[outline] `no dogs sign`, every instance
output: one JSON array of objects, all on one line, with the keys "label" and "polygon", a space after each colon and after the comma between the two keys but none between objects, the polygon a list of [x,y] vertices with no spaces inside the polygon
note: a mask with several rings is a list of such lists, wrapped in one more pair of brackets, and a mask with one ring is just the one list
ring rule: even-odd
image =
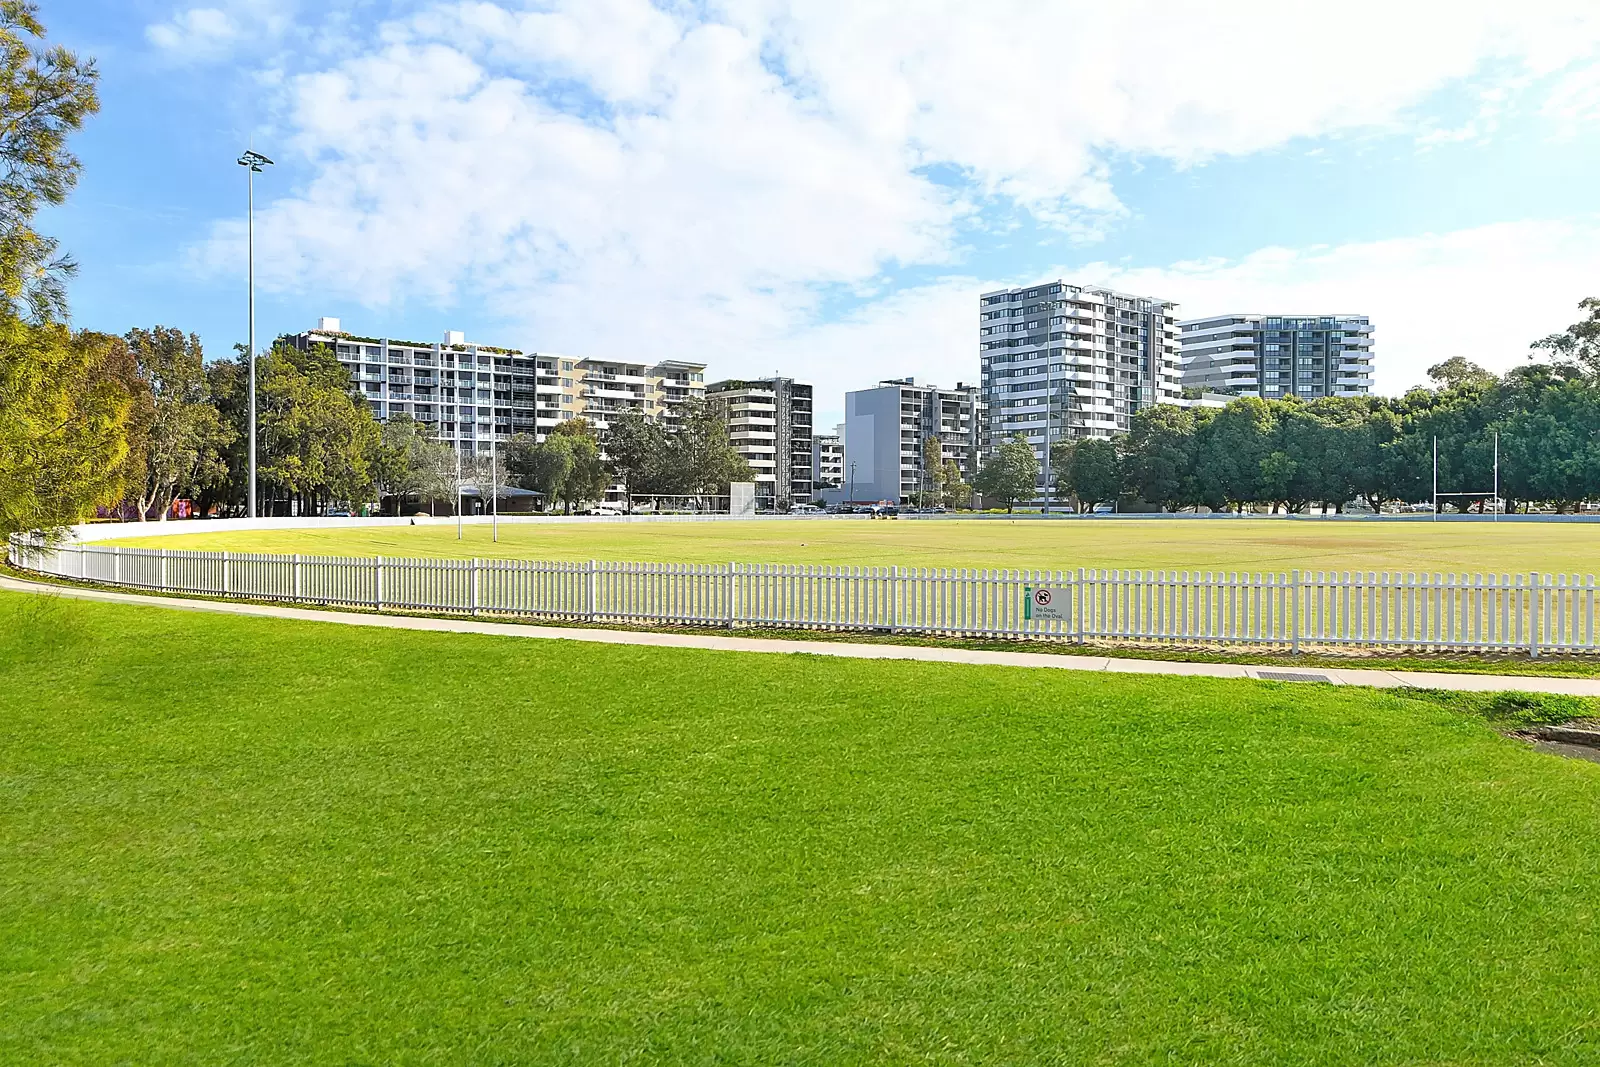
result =
[{"label": "no dogs sign", "polygon": [[1070,611],[1071,599],[1069,590],[1059,588],[1039,587],[1025,590],[1025,620],[1036,620],[1070,621]]}]

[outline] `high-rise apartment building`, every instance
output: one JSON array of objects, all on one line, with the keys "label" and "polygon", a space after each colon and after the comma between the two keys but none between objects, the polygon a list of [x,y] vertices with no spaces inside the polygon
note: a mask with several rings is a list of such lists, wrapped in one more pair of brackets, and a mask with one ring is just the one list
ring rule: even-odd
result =
[{"label": "high-rise apartment building", "polygon": [[1230,394],[1278,398],[1293,395],[1304,398],[1369,394],[1373,384],[1372,326],[1368,317],[1359,315],[1283,315],[1225,314],[1179,322],[1183,387]]},{"label": "high-rise apartment building", "polygon": [[813,439],[813,386],[783,376],[760,379],[724,380],[705,387],[706,402],[724,417],[732,447],[749,463],[755,475],[757,506],[767,509],[784,510],[795,504],[811,502],[813,491],[812,462]]},{"label": "high-rise apartment building", "polygon": [[502,441],[514,434],[529,433],[541,440],[557,423],[582,416],[603,430],[617,412],[631,408],[672,425],[686,403],[704,397],[704,364],[668,360],[649,365],[633,362],[574,358],[466,342],[463,333],[449,330],[439,344],[357,336],[341,331],[339,318],[320,318],[317,328],[288,339],[301,350],[325,345],[345,368],[379,420],[404,413],[427,425],[437,439],[468,452],[488,451],[491,432]]},{"label": "high-rise apartment building", "polygon": [[924,469],[924,442],[932,435],[940,438],[942,458],[957,463],[963,479],[970,484],[978,468],[982,408],[978,387],[959,383],[952,389],[916,384],[913,378],[887,380],[876,387],[846,393],[844,476],[847,498],[860,502],[887,500],[897,503],[917,499],[934,485],[935,472]]},{"label": "high-rise apartment building", "polygon": [[1132,416],[1140,409],[1181,397],[1175,306],[1171,302],[1057,280],[979,295],[979,347],[984,418],[981,442],[984,455],[991,455],[1001,442],[1017,433],[1026,437],[1041,462],[1041,497],[1048,443],[1069,438],[1108,437],[1127,430]]}]

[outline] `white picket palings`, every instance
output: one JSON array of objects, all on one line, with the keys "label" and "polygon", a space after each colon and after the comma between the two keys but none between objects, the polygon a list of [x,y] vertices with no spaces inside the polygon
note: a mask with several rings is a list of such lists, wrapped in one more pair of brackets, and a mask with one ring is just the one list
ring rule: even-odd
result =
[{"label": "white picket palings", "polygon": [[[1131,642],[1232,643],[1292,648],[1369,646],[1443,650],[1596,652],[1600,589],[1592,575],[1437,574],[1301,571],[1261,574],[1080,569],[1040,571],[748,564],[685,564],[317,556],[124,548],[91,544],[56,544],[13,535],[7,556],[16,567],[68,578],[175,593],[419,612],[464,613],[577,621],[853,630]],[[1046,586],[1068,593],[1061,618],[1033,619],[1025,606],[1031,590]]]}]

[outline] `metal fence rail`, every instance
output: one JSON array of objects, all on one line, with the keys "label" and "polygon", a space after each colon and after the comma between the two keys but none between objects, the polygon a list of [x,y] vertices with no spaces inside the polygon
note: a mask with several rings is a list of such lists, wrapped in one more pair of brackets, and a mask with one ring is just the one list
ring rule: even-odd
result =
[{"label": "metal fence rail", "polygon": [[831,629],[1130,642],[1229,643],[1290,648],[1371,646],[1443,650],[1596,652],[1597,585],[1593,576],[1527,574],[1453,575],[1356,572],[1222,573],[1175,571],[956,569],[727,564],[722,565],[280,555],[50,544],[40,539],[13,535],[7,549],[12,565],[41,573],[158,591],[387,610],[501,615],[575,621]]}]

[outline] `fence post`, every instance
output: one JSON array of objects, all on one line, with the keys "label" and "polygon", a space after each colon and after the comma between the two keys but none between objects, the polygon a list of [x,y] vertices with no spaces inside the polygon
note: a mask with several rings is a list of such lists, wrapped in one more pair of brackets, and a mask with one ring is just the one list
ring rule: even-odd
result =
[{"label": "fence post", "polygon": [[168,582],[168,559],[167,550],[163,548],[159,550],[159,589],[163,592],[167,592]]},{"label": "fence post", "polygon": [[726,603],[725,607],[726,621],[729,630],[737,627],[736,597],[737,583],[736,577],[738,562],[731,562],[728,566],[726,577]]},{"label": "fence post", "polygon": [[223,550],[221,555],[222,571],[222,577],[221,590],[224,596],[229,595],[231,591],[230,558],[228,551]]},{"label": "fence post", "polygon": [[374,556],[374,602],[375,610],[383,610],[382,556]]},{"label": "fence post", "polygon": [[588,562],[587,585],[587,619],[592,623],[595,619],[597,607],[597,562],[593,558]]},{"label": "fence post", "polygon": [[1076,569],[1073,580],[1074,598],[1073,596],[1074,642],[1081,645],[1084,640],[1083,609],[1083,568]]},{"label": "fence post", "polygon": [[1536,659],[1539,655],[1542,615],[1542,600],[1540,574],[1534,571],[1531,576],[1530,619],[1530,657]]},{"label": "fence post", "polygon": [[899,619],[900,568],[896,565],[891,568],[888,587],[889,593],[889,629],[891,633],[897,631]]},{"label": "fence post", "polygon": [[1291,648],[1292,654],[1299,654],[1300,647],[1301,572],[1297,568],[1291,572]]},{"label": "fence post", "polygon": [[122,584],[122,550],[120,546],[113,546],[114,557],[114,584]]},{"label": "fence post", "polygon": [[475,616],[479,613],[480,594],[479,573],[479,559],[475,557],[471,559],[470,576],[470,613]]},{"label": "fence post", "polygon": [[301,557],[298,553],[291,556],[291,596],[294,601],[299,602],[302,598],[303,587]]}]

